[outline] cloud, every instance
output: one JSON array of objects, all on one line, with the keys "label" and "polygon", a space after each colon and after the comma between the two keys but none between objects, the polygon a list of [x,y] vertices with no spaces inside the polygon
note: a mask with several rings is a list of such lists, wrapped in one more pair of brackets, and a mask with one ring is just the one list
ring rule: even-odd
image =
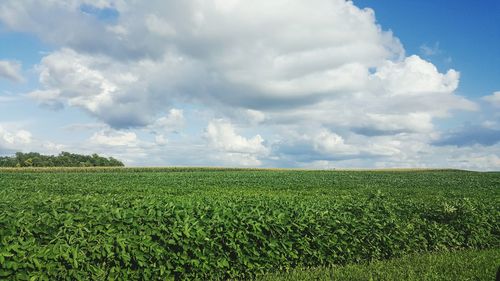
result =
[{"label": "cloud", "polygon": [[496,91],[491,95],[483,97],[483,101],[484,100],[488,102],[495,107],[496,107],[500,108],[500,91]]},{"label": "cloud", "polygon": [[500,130],[496,129],[479,126],[468,126],[446,133],[439,139],[433,142],[434,145],[441,146],[451,145],[454,146],[472,146],[477,144],[485,146],[491,146],[497,144],[500,140]]},{"label": "cloud", "polygon": [[257,135],[252,138],[247,139],[237,134],[231,124],[222,120],[212,120],[208,125],[206,129],[206,136],[210,143],[215,147],[221,150],[228,152],[240,153],[261,154],[266,153],[267,149],[263,145],[263,138],[259,135]]},{"label": "cloud", "polygon": [[223,120],[211,120],[208,125],[205,131],[205,136],[210,146],[223,153],[222,155],[216,155],[216,158],[225,162],[233,162],[239,165],[250,166],[261,165],[257,157],[266,155],[270,152],[264,145],[264,140],[259,134],[251,138],[246,138],[237,134],[234,128],[230,123]]},{"label": "cloud", "polygon": [[19,62],[3,60],[0,60],[0,78],[4,78],[15,82],[21,82],[25,80],[21,74],[21,65]]},{"label": "cloud", "polygon": [[175,132],[183,128],[185,124],[185,120],[183,110],[174,108],[169,110],[167,115],[157,119],[150,125],[148,127],[150,131],[156,134],[159,134],[171,132]]},{"label": "cloud", "polygon": [[430,46],[426,44],[422,44],[420,47],[420,51],[423,55],[428,57],[437,55],[441,53],[442,52],[440,49],[440,44],[439,42],[435,42],[432,46]]},{"label": "cloud", "polygon": [[[329,96],[361,89],[356,82],[365,79],[369,68],[379,65],[387,59],[402,57],[403,50],[398,40],[389,32],[383,31],[376,25],[372,10],[359,10],[351,2],[315,0],[313,6],[297,2],[277,1],[273,5],[261,0],[255,3],[235,2],[231,5],[220,1],[186,1],[182,4],[154,1],[146,5],[138,5],[132,2],[99,2],[98,7],[114,7],[119,15],[115,23],[97,20],[81,12],[82,2],[52,1],[36,5],[30,1],[21,3],[9,1],[1,7],[0,18],[10,29],[31,32],[62,47],[45,57],[38,67],[42,88],[31,95],[48,107],[59,108],[63,105],[79,107],[116,128],[149,125],[158,111],[174,102],[205,104],[215,109],[233,107],[258,111],[269,106],[292,108]],[[57,26],[50,20],[56,14],[67,20],[67,24]],[[318,14],[314,17],[307,16],[308,12]],[[271,9],[278,12],[262,12]],[[141,47],[137,42],[146,42]]]},{"label": "cloud", "polygon": [[144,163],[149,159],[153,158],[154,154],[159,152],[159,147],[157,143],[144,140],[139,137],[139,132],[128,130],[116,130],[109,127],[105,127],[94,132],[92,136],[80,143],[70,146],[71,150],[77,152],[85,154],[96,153],[108,156],[112,156],[123,161],[129,165],[137,165],[137,163]]},{"label": "cloud", "polygon": [[162,100],[156,100],[145,92],[144,85],[134,73],[128,71],[129,67],[141,68],[140,64],[133,66],[116,62],[107,57],[83,55],[69,49],[62,49],[43,58],[41,63],[37,68],[40,74],[40,83],[44,89],[31,92],[29,96],[36,100],[41,104],[51,108],[58,109],[66,105],[81,108],[92,115],[115,127],[143,126],[150,122],[151,115],[143,114],[147,109],[156,110],[156,104],[160,105]]},{"label": "cloud", "polygon": [[361,161],[365,161],[374,163],[379,160],[389,158],[395,160],[399,158],[406,158],[406,153],[411,154],[419,149],[414,145],[423,141],[419,134],[401,133],[397,135],[383,136],[369,136],[357,134],[346,130],[341,135],[325,128],[319,128],[311,126],[307,129],[302,129],[302,133],[296,133],[296,130],[284,131],[278,133],[284,138],[273,143],[273,153],[277,156],[280,161],[284,161],[293,166],[299,165],[304,167],[315,162],[319,163],[332,162],[338,163],[357,159]]},{"label": "cloud", "polygon": [[[452,133],[440,134],[435,120],[449,117],[457,111],[478,111],[477,104],[455,93],[460,81],[460,73],[453,69],[440,72],[431,62],[416,55],[407,55],[398,38],[378,24],[372,9],[359,9],[351,1],[335,0],[287,1],[192,0],[172,1],[79,0],[25,1],[5,0],[0,7],[0,22],[11,30],[33,33],[56,48],[38,63],[39,87],[27,94],[48,109],[79,108],[104,126],[88,129],[95,130],[83,149],[115,153],[131,163],[139,163],[148,157],[159,163],[209,165],[273,165],[280,166],[335,165],[383,166],[398,165],[432,165],[438,156],[458,165],[464,161],[448,157],[454,153],[443,142],[453,142]],[[470,143],[486,153],[496,146],[479,139]],[[439,52],[438,42],[435,46],[421,46],[425,57]],[[467,168],[479,163],[472,161]],[[483,159],[468,152],[475,159]]]},{"label": "cloud", "polygon": [[14,128],[10,128],[7,126],[0,124],[0,154],[7,154],[15,151],[16,149],[23,148],[32,143],[32,135],[29,131],[22,129]]},{"label": "cloud", "polygon": [[168,142],[166,135],[170,133],[178,133],[183,128],[185,124],[185,120],[183,110],[174,108],[169,111],[168,115],[161,117],[157,119],[151,124],[147,128],[149,132],[155,135],[155,143],[158,145],[163,146],[167,144]]},{"label": "cloud", "polygon": [[358,85],[365,85],[357,91],[324,96],[313,103],[287,109],[274,110],[266,113],[268,119],[283,123],[293,123],[300,122],[321,124],[326,127],[345,128],[358,133],[369,135],[392,135],[404,132],[431,132],[434,128],[434,119],[448,116],[452,110],[462,110],[473,111],[479,109],[476,104],[464,98],[454,94],[459,82],[459,73],[453,69],[443,74],[439,72],[435,66],[417,56],[410,56],[401,61],[386,61],[369,74],[367,70],[363,79],[356,79]]},{"label": "cloud", "polygon": [[42,107],[53,110],[59,110],[64,108],[64,104],[60,99],[61,93],[59,90],[55,89],[50,89],[46,90],[36,90],[31,92],[27,94],[27,96],[39,102],[39,105]]},{"label": "cloud", "polygon": [[88,131],[99,129],[105,129],[108,127],[104,124],[100,123],[75,123],[67,125],[66,125],[61,128],[63,130],[67,132],[71,132]]},{"label": "cloud", "polygon": [[148,55],[153,56],[160,55],[154,48],[149,48],[151,42],[146,42],[140,38],[121,37],[116,31],[120,29],[120,25],[108,21],[106,14],[113,11],[119,21],[121,12],[126,12],[129,6],[123,1],[117,1],[65,0],[43,1],[30,0],[24,1],[7,0],[2,2],[0,9],[0,20],[6,28],[19,32],[28,32],[36,35],[44,41],[54,46],[65,46],[82,52],[103,53],[118,58],[140,58]]},{"label": "cloud", "polygon": [[11,145],[20,144],[29,144],[31,141],[31,133],[25,130],[20,130],[13,132],[8,131],[2,127],[0,127],[0,134],[2,139],[2,143]]},{"label": "cloud", "polygon": [[457,164],[457,168],[470,169],[476,169],[487,171],[487,170],[492,171],[498,171],[500,168],[500,156],[493,154],[483,154],[475,153],[473,154],[458,156],[454,159]]},{"label": "cloud", "polygon": [[[40,66],[43,87],[60,93],[54,100],[83,108],[114,127],[142,126],[151,121],[151,116],[158,112],[157,104],[166,105],[179,100],[207,104],[212,107],[228,106],[261,111],[270,107],[292,109],[308,104],[335,99],[340,95],[379,91],[370,87],[370,70],[385,65],[378,73],[389,72],[395,74],[394,66],[407,67],[399,63],[405,52],[398,40],[389,32],[382,30],[376,23],[373,10],[356,8],[351,2],[315,0],[307,4],[297,1],[274,1],[271,5],[266,1],[254,1],[251,5],[242,1],[185,1],[181,4],[153,1],[145,5],[122,1],[79,2],[51,1],[35,8],[32,2],[14,3],[10,0],[3,7],[0,17],[12,29],[33,32],[46,39],[51,34],[60,34],[60,38],[53,38],[58,45],[65,47],[44,58]],[[119,16],[116,23],[96,21],[80,12],[83,4],[116,9]],[[450,81],[441,81],[438,71],[426,69],[427,78],[451,88],[458,79],[457,72],[451,71],[444,76]],[[57,26],[58,32],[54,32],[50,15],[56,13],[68,18],[68,26]],[[143,46],[133,47],[141,55],[135,56],[126,49],[138,42],[149,42]],[[135,102],[143,112],[128,103],[139,96],[142,102]],[[407,64],[419,64],[418,58],[409,58]],[[119,77],[130,77],[133,81],[122,81]],[[78,79],[71,78],[71,73],[78,73]],[[86,33],[92,33],[94,37],[85,37]],[[101,35],[108,40],[98,40]],[[419,68],[426,67],[421,61]],[[101,43],[103,46],[88,46]],[[79,28],[86,31],[76,32]]]},{"label": "cloud", "polygon": [[156,34],[160,36],[167,37],[175,36],[176,35],[176,31],[165,19],[161,19],[161,18],[153,14],[151,14],[146,17],[146,26],[149,31],[154,34]]},{"label": "cloud", "polygon": [[89,141],[94,144],[100,145],[111,146],[137,146],[137,135],[133,132],[128,132],[108,130],[102,130],[93,134]]},{"label": "cloud", "polygon": [[351,146],[344,143],[344,139],[340,136],[327,130],[323,130],[313,137],[313,146],[315,150],[328,154],[349,154],[356,153],[357,149]]}]

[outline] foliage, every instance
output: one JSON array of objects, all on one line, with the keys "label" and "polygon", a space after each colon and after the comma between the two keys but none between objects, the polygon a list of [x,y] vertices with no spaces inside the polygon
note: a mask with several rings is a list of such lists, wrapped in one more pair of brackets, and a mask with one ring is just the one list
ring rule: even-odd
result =
[{"label": "foliage", "polygon": [[58,156],[50,155],[43,155],[34,152],[26,153],[18,152],[13,156],[9,157],[9,156],[0,157],[0,167],[84,167],[107,166],[124,166],[123,163],[117,160],[112,157],[108,158],[102,157],[96,154],[92,154],[91,156],[85,155],[74,154],[66,152],[61,152]]},{"label": "foliage", "polygon": [[287,171],[272,171],[177,168],[173,169],[104,169],[68,172],[62,169],[49,172],[30,170],[0,171],[0,278],[42,280],[175,279],[209,279],[248,278],[271,271],[366,262],[432,251],[500,248],[500,174],[451,171],[397,172]]}]

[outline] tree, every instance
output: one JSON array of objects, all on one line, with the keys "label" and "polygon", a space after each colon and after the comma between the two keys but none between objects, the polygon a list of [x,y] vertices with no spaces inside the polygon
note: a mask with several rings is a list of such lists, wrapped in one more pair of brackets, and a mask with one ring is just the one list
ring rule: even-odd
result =
[{"label": "tree", "polygon": [[24,162],[24,166],[27,167],[32,167],[33,165],[33,160],[30,158],[26,159]]},{"label": "tree", "polygon": [[0,167],[75,167],[106,166],[125,166],[122,162],[112,157],[106,158],[107,157],[102,157],[96,154],[88,155],[73,154],[68,152],[61,152],[58,156],[50,155],[43,155],[34,152],[26,153],[18,152],[13,156],[0,157]]}]

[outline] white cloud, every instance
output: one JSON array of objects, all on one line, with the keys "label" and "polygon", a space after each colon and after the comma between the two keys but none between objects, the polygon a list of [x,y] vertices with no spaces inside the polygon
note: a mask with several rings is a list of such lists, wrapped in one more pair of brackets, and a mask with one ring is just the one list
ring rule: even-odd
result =
[{"label": "white cloud", "polygon": [[49,89],[45,90],[36,90],[31,92],[27,94],[27,96],[39,102],[39,105],[46,108],[54,110],[58,110],[63,108],[64,107],[64,103],[62,102],[60,98],[61,94],[61,91],[57,89]]},{"label": "white cloud", "polygon": [[233,126],[229,123],[223,120],[211,120],[208,124],[205,132],[205,136],[211,146],[217,150],[223,153],[215,156],[220,161],[233,163],[237,165],[250,166],[260,165],[261,163],[258,157],[267,155],[269,151],[264,145],[264,140],[259,134],[251,138],[246,138],[237,134]]},{"label": "white cloud", "polygon": [[[348,2],[340,1],[314,0],[313,5],[300,2],[276,1],[271,4],[266,1],[248,3],[237,1],[202,2],[188,1],[178,4],[153,1],[147,5],[123,2],[106,5],[99,2],[97,7],[115,6],[120,14],[117,23],[99,22],[81,14],[77,0],[68,4],[63,1],[52,1],[35,8],[33,2],[7,2],[0,11],[0,18],[12,29],[32,32],[63,47],[44,58],[39,67],[42,90],[31,95],[50,107],[63,104],[79,107],[115,127],[138,126],[148,125],[160,108],[167,106],[173,101],[207,104],[214,107],[228,106],[263,112],[262,107],[273,104],[290,108],[297,107],[290,98],[308,99],[363,89],[359,82],[367,79],[368,68],[382,64],[387,58],[399,58],[403,52],[398,40],[376,26],[372,10],[360,10]],[[50,20],[53,14],[63,15],[69,22],[63,26],[54,26]],[[162,34],[169,38],[157,38]],[[85,37],[90,32],[94,37]]]},{"label": "white cloud", "polygon": [[[114,127],[146,126],[152,124],[158,111],[176,102],[201,105],[234,118],[229,112],[239,108],[254,125],[263,121],[276,122],[301,111],[301,120],[314,120],[318,112],[322,112],[321,118],[332,120],[332,116],[342,116],[343,126],[378,126],[380,119],[408,120],[408,125],[400,121],[397,130],[419,130],[432,127],[433,118],[446,116],[453,109],[474,110],[475,104],[453,94],[459,82],[459,73],[452,69],[444,74],[438,72],[434,65],[414,55],[400,61],[403,52],[398,40],[378,27],[370,10],[360,10],[346,2],[316,0],[317,7],[305,7],[297,2],[291,6],[278,2],[270,6],[287,6],[283,14],[259,14],[257,8],[269,5],[261,2],[246,12],[241,11],[247,4],[231,1],[234,13],[227,14],[206,4],[188,4],[177,7],[180,13],[200,12],[205,20],[214,18],[202,26],[173,15],[168,10],[162,19],[143,7],[136,12],[145,14],[157,24],[169,15],[172,27],[191,26],[194,30],[188,29],[174,38],[161,40],[153,44],[163,52],[163,57],[152,60],[145,58],[124,61],[105,53],[90,54],[64,48],[45,57],[39,67],[42,90],[34,92],[30,95],[49,107],[56,108],[63,104],[79,107]],[[264,32],[257,32],[262,26],[249,21],[247,13],[253,13],[269,24],[266,29],[279,29],[285,31],[270,37]],[[304,25],[288,27],[291,16],[296,16]],[[319,18],[303,17],[304,9],[317,13]],[[423,124],[415,128],[415,116],[425,116]],[[120,36],[138,36],[138,31],[128,26],[129,32]],[[229,20],[235,29],[221,25]],[[171,7],[160,5],[149,8],[166,9]],[[326,11],[317,11],[324,4]],[[330,18],[333,14],[345,19]],[[357,30],[355,38],[351,30]]]},{"label": "white cloud", "polygon": [[51,155],[56,155],[62,152],[63,151],[67,151],[67,147],[68,148],[66,145],[54,143],[49,141],[45,141],[47,142],[42,143],[40,148],[31,150]]},{"label": "white cloud", "polygon": [[161,146],[159,143],[145,141],[138,136],[138,132],[130,130],[117,130],[107,127],[97,131],[89,138],[75,145],[76,144],[71,145],[70,149],[75,152],[84,154],[97,153],[101,155],[114,157],[121,160],[128,165],[136,165],[139,163],[146,163],[148,159],[153,158],[154,153],[158,153]]},{"label": "white cloud", "polygon": [[138,141],[137,136],[134,132],[128,132],[109,130],[102,130],[93,134],[89,141],[94,144],[100,145],[113,146],[136,146]]},{"label": "white cloud", "polygon": [[33,139],[31,132],[16,126],[12,126],[0,124],[0,154],[7,154],[12,153],[16,151],[24,151],[32,145]]},{"label": "white cloud", "polygon": [[157,119],[150,125],[147,127],[154,133],[161,133],[174,132],[181,129],[185,124],[185,120],[183,110],[174,108],[170,109],[168,115],[161,117]]},{"label": "white cloud", "polygon": [[[418,165],[438,156],[443,157],[453,152],[431,146],[438,133],[435,119],[449,117],[456,110],[478,110],[477,104],[455,94],[461,74],[453,68],[442,73],[430,62],[415,55],[407,56],[398,38],[378,25],[372,10],[357,8],[351,1],[337,0],[280,0],[270,1],[208,0],[164,1],[156,0],[144,2],[118,0],[24,1],[6,0],[0,6],[0,22],[12,30],[33,33],[56,47],[54,51],[44,57],[38,66],[40,86],[28,95],[48,108],[59,109],[66,106],[79,108],[111,127],[97,128],[87,147],[91,149],[118,147],[114,151],[136,164],[143,155],[155,156],[161,162],[162,150],[177,155],[178,163],[250,165],[306,165],[310,163],[331,165],[333,160],[352,165]],[[81,4],[93,5],[97,9],[116,9],[118,17],[111,22],[81,11]],[[203,127],[207,121],[205,140],[210,144],[208,151],[193,128]],[[422,46],[422,52],[429,56],[439,51],[437,43],[434,47]],[[185,118],[188,110],[202,112],[203,118]],[[180,141],[168,135],[189,128],[189,133],[175,135]],[[151,142],[140,140],[141,134],[150,134]],[[484,99],[495,104],[498,94]]]},{"label": "white cloud", "polygon": [[456,158],[451,160],[456,163],[456,167],[466,169],[485,170],[489,170],[498,171],[500,168],[500,156],[493,154],[475,153],[466,155],[456,156]]},{"label": "white cloud", "polygon": [[246,138],[239,135],[235,132],[235,130],[231,124],[223,120],[211,120],[206,129],[206,136],[211,144],[218,149],[228,152],[239,153],[259,154],[263,154],[267,153],[267,148],[263,145],[264,139],[259,135],[257,135],[252,138]]},{"label": "white cloud", "polygon": [[10,146],[21,145],[27,144],[31,143],[31,139],[32,137],[31,133],[25,130],[8,130],[1,125],[0,126],[0,143]]},{"label": "white cloud", "polygon": [[180,95],[176,87],[182,87],[188,89],[193,82],[190,72],[193,66],[173,54],[165,56],[164,60],[156,62],[148,60],[136,62],[121,62],[105,56],[97,55],[80,54],[70,49],[65,48],[55,52],[43,58],[41,63],[37,68],[40,73],[40,83],[43,89],[34,91],[28,95],[42,104],[51,107],[60,107],[65,104],[83,109],[90,114],[115,127],[145,126],[154,122],[154,118],[159,111],[169,106],[174,97]]},{"label": "white cloud", "polygon": [[344,139],[340,136],[327,130],[321,130],[317,135],[313,137],[313,143],[314,149],[320,152],[331,154],[350,154],[357,153],[357,149],[344,143]]},{"label": "white cloud", "polygon": [[459,73],[452,69],[445,74],[441,74],[434,65],[426,61],[415,55],[408,57],[402,62],[394,62],[388,61],[381,67],[376,72],[373,77],[379,80],[388,95],[392,96],[403,95],[417,95],[440,94],[450,94],[457,88],[459,80]]},{"label": "white cloud", "polygon": [[166,135],[170,133],[179,133],[180,130],[182,130],[185,124],[185,120],[183,110],[174,108],[169,110],[169,113],[165,116],[161,117],[157,119],[151,124],[147,126],[147,131],[155,135],[155,143],[160,146],[165,146],[169,141]]},{"label": "white cloud", "polygon": [[111,96],[118,90],[118,86],[101,72],[90,68],[89,64],[96,63],[99,58],[95,58],[86,56],[80,56],[70,49],[62,49],[61,51],[49,55],[43,58],[42,63],[38,68],[40,75],[40,82],[46,89],[32,92],[29,95],[42,103],[53,104],[57,103],[61,104],[67,102],[69,105],[81,107],[92,113],[96,113],[103,107],[109,107],[112,103]]},{"label": "white cloud", "polygon": [[363,147],[363,153],[370,152],[371,154],[361,154],[356,157],[338,158],[318,157],[301,162],[293,163],[298,167],[324,169],[339,168],[401,168],[405,167],[414,168],[452,168],[485,171],[486,170],[500,170],[500,145],[488,146],[477,145],[462,147],[450,146],[438,147],[427,144],[421,140],[421,136],[415,135],[407,135],[409,136],[389,137],[378,137],[369,139],[365,139],[365,147],[358,143],[356,147]]},{"label": "white cloud", "polygon": [[491,95],[483,97],[484,100],[488,102],[495,107],[499,107],[500,109],[500,91],[496,91]]},{"label": "white cloud", "polygon": [[25,80],[21,74],[21,65],[19,62],[4,60],[0,60],[0,78],[4,78],[15,82],[21,82]]}]

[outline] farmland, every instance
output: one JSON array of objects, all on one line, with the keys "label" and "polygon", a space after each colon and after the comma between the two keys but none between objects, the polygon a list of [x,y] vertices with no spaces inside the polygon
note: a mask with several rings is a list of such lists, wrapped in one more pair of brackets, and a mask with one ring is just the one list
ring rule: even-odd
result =
[{"label": "farmland", "polygon": [[71,168],[67,169],[0,169],[0,279],[43,280],[169,279],[197,279],[253,278],[303,268],[317,268],[335,266],[353,266],[370,262],[447,252],[466,253],[477,251],[498,258],[500,249],[500,173],[482,173],[450,170],[432,171],[316,171],[182,168]]}]

